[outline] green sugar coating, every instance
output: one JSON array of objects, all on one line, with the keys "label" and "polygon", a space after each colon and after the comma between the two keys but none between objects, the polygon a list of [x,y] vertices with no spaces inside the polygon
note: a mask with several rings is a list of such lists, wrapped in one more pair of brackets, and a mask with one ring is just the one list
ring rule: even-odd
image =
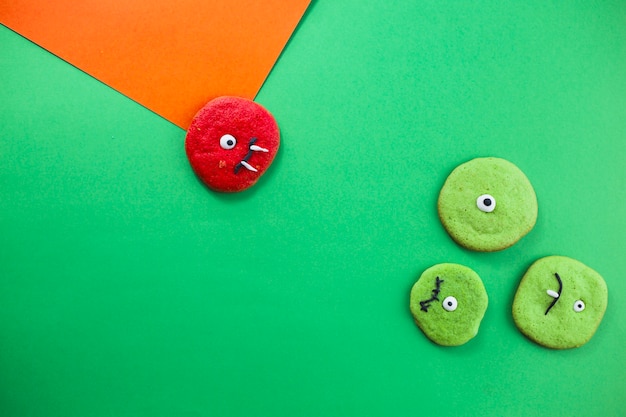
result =
[{"label": "green sugar coating", "polygon": [[[474,271],[469,268],[458,264],[445,263],[432,266],[424,272],[413,286],[410,295],[410,310],[418,327],[422,330],[427,337],[437,344],[445,346],[457,346],[466,343],[476,335],[488,304],[488,297],[481,279]],[[444,302],[451,296],[455,298],[457,305],[455,311],[447,311],[444,307]]]},{"label": "green sugar coating", "polygon": [[[534,227],[537,217],[537,200],[533,187],[522,171],[512,163],[500,158],[489,157],[474,159],[455,168],[444,183],[438,199],[438,211],[441,222],[448,233],[458,244],[471,250],[491,252],[504,249],[514,244]],[[477,204],[477,198],[485,193],[495,198],[495,209],[491,212],[481,211]]]},{"label": "green sugar coating", "polygon": [[[581,346],[590,340],[600,323],[607,307],[608,296],[606,282],[597,272],[576,260],[560,256],[549,256],[536,261],[528,270],[521,280],[513,302],[512,311],[514,321],[521,332],[536,343],[554,349],[567,349]],[[576,311],[576,307],[580,310],[581,304],[577,301],[582,301],[585,308],[581,311]],[[562,289],[559,293],[560,284],[555,274],[557,274],[562,283]],[[554,292],[552,296],[547,293],[548,289]],[[548,309],[556,299],[552,308]]]}]

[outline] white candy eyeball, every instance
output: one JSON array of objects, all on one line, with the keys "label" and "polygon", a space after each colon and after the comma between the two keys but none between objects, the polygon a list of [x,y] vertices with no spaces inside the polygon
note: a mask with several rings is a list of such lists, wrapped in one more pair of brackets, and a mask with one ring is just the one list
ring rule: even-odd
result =
[{"label": "white candy eyeball", "polygon": [[220,146],[224,149],[225,149],[229,150],[234,148],[237,142],[234,136],[233,136],[229,134],[226,134],[221,137],[220,142]]},{"label": "white candy eyeball", "polygon": [[452,296],[447,296],[444,300],[442,304],[443,308],[448,311],[451,312],[456,310],[458,305],[456,298]]},{"label": "white candy eyeball", "polygon": [[494,197],[488,194],[484,194],[480,196],[476,199],[476,204],[479,209],[484,212],[491,212],[495,209],[496,205],[496,201]]},{"label": "white candy eyeball", "polygon": [[574,302],[573,308],[575,312],[580,312],[584,310],[585,308],[585,304],[582,300],[578,300]]}]

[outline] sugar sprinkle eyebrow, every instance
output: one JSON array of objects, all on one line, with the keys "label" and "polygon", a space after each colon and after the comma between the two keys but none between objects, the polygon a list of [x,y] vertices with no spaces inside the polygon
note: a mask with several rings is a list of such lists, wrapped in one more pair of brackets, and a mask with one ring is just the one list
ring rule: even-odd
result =
[{"label": "sugar sprinkle eyebrow", "polygon": [[[547,309],[544,315],[547,315],[550,310],[556,303],[559,299],[561,295],[563,286],[561,279],[558,273],[554,274],[559,284],[559,289],[557,295]],[[551,293],[550,296],[552,296]]]},{"label": "sugar sprinkle eyebrow", "polygon": [[439,301],[438,294],[440,293],[440,289],[441,285],[444,281],[445,280],[441,280],[437,275],[435,286],[436,284],[436,288],[432,290],[432,297],[426,300],[420,301],[421,311],[427,312],[430,305],[434,300]]}]

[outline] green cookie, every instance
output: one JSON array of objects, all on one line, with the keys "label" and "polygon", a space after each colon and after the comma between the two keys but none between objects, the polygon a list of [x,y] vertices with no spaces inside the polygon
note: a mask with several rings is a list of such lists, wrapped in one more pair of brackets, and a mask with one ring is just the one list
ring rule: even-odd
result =
[{"label": "green cookie", "polygon": [[410,309],[416,323],[428,338],[439,345],[448,346],[456,346],[466,343],[476,335],[488,304],[488,297],[480,277],[470,268],[456,264],[445,263],[436,265],[426,270],[412,288],[410,296]]},{"label": "green cookie", "polygon": [[602,319],[607,306],[607,289],[605,281],[596,271],[573,259],[560,256],[549,256],[536,261],[528,270],[521,281],[513,302],[512,311],[514,320],[519,330],[529,338],[539,344],[554,349],[567,349],[581,346],[591,339]]},{"label": "green cookie", "polygon": [[533,187],[522,171],[513,164],[501,158],[488,157],[474,159],[455,168],[449,176],[441,190],[438,201],[438,210],[440,219],[448,234],[460,245],[471,250],[491,252],[504,249],[512,245],[524,236],[534,227],[537,217],[537,200]]}]

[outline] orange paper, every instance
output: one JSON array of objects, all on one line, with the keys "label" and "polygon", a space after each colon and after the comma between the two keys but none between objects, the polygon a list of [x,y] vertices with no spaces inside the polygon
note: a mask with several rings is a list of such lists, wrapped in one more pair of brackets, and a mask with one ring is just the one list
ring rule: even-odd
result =
[{"label": "orange paper", "polygon": [[251,99],[255,96],[306,9],[310,0],[115,0],[13,0],[0,2],[0,22],[51,52],[183,128],[187,128],[196,112],[210,99],[223,95],[236,95]]}]

